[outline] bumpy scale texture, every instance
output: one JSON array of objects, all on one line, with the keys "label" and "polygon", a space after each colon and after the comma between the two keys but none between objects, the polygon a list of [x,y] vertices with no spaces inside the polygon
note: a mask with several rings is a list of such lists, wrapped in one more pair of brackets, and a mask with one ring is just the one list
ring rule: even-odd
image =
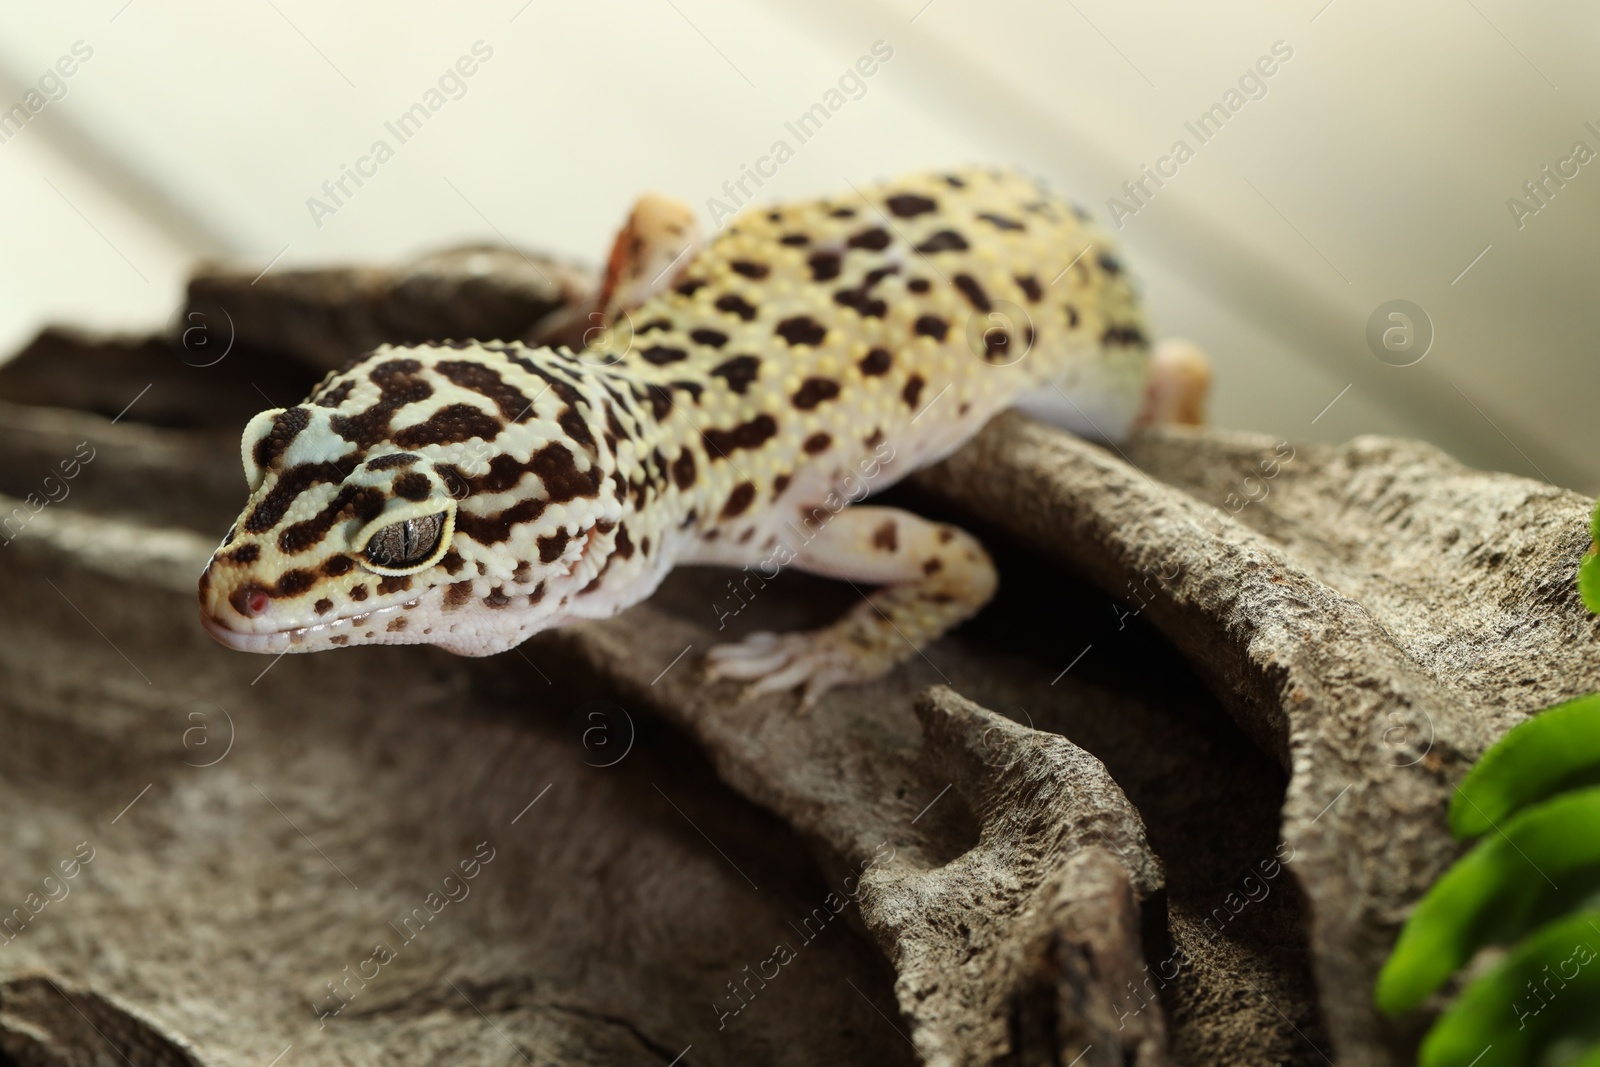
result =
[{"label": "bumpy scale texture", "polygon": [[[385,347],[327,378],[303,405],[260,413],[245,431],[242,452],[252,497],[199,580],[202,621],[226,645],[256,652],[310,651],[351,644],[428,642],[467,656],[498,653],[549,627],[612,614],[648,596],[675,564],[743,566],[764,580],[788,565],[878,588],[835,626],[804,634],[761,634],[711,651],[710,671],[770,690],[805,684],[807,694],[880,675],[976,611],[992,596],[996,575],[983,547],[961,529],[855,501],[952,452],[1023,392],[1050,382],[1121,427],[1139,406],[1148,350],[1131,287],[1105,238],[1074,208],[1013,173],[974,170],[919,175],[829,199],[748,210],[698,252],[682,254],[664,286],[631,288],[605,305],[611,328],[583,352],[470,341],[406,348]],[[667,259],[634,219],[612,262],[613,277]],[[693,248],[674,222],[667,251]]]}]

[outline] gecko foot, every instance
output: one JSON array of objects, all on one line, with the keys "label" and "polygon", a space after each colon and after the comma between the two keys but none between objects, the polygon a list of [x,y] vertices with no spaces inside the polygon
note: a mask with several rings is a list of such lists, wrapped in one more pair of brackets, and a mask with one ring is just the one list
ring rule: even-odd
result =
[{"label": "gecko foot", "polygon": [[810,572],[879,586],[839,620],[821,629],[785,634],[756,632],[737,642],[712,648],[706,659],[710,677],[750,680],[747,696],[803,687],[802,707],[808,707],[833,686],[878,680],[982,608],[991,599],[998,579],[992,562],[977,540],[963,530],[890,507],[859,505],[847,508],[814,534],[795,564]]},{"label": "gecko foot", "polygon": [[845,635],[844,627],[836,626],[819,630],[782,634],[754,632],[742,640],[712,648],[706,656],[707,675],[714,680],[730,679],[750,681],[744,691],[747,698],[803,686],[802,707],[811,707],[822,694],[836,686],[872,680],[891,670],[900,657],[876,657]]}]

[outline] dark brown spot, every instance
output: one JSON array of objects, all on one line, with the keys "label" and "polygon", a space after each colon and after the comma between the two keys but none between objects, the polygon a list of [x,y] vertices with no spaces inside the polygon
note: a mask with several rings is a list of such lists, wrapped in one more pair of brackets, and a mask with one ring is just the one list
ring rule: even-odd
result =
[{"label": "dark brown spot", "polygon": [[672,330],[673,324],[669,318],[659,317],[645,322],[635,330],[636,335],[641,335],[653,332]]},{"label": "dark brown spot", "polygon": [[750,384],[759,376],[760,360],[753,355],[740,355],[723,362],[711,370],[710,374],[724,378],[732,392],[743,396]]},{"label": "dark brown spot", "polygon": [[528,462],[527,469],[539,476],[544,485],[549,501],[559,503],[578,498],[593,496],[598,490],[599,479],[593,469],[588,472],[580,471],[570,450],[559,442],[552,442],[533,455]]},{"label": "dark brown spot", "polygon": [[995,213],[981,213],[977,217],[992,224],[998,229],[1004,231],[1025,229],[1024,224]]},{"label": "dark brown spot", "polygon": [[847,248],[880,251],[888,247],[891,241],[889,233],[881,227],[874,227],[862,231],[854,235],[847,240]]},{"label": "dark brown spot", "polygon": [[656,345],[640,350],[641,358],[654,365],[660,366],[687,359],[687,352],[682,349],[674,347]]},{"label": "dark brown spot", "polygon": [[747,480],[738,484],[731,492],[721,512],[721,517],[725,519],[735,517],[745,511],[754,499],[756,490],[754,484]]},{"label": "dark brown spot", "polygon": [[432,487],[427,477],[419,472],[408,472],[395,480],[393,484],[393,490],[399,496],[411,501],[420,501],[425,499],[430,495]]},{"label": "dark brown spot", "polygon": [[859,366],[862,373],[869,376],[878,376],[887,373],[892,364],[892,356],[888,350],[881,348],[873,348],[859,362]]},{"label": "dark brown spot", "polygon": [[842,306],[851,307],[864,317],[872,317],[883,318],[887,311],[887,304],[884,300],[873,298],[861,287],[837,291],[834,296],[834,302]]},{"label": "dark brown spot", "polygon": [[355,383],[353,379],[346,379],[326,390],[319,390],[313,394],[312,402],[321,407],[328,408],[335,408],[342,404],[354,387]]},{"label": "dark brown spot", "polygon": [[473,598],[473,582],[469,580],[450,584],[446,587],[443,598],[443,605],[446,610],[453,610],[459,608]]},{"label": "dark brown spot", "polygon": [[1113,276],[1120,275],[1123,270],[1122,266],[1118,260],[1113,256],[1107,253],[1101,253],[1097,258],[1099,266],[1107,273]]},{"label": "dark brown spot", "polygon": [[983,332],[984,350],[984,358],[998,361],[1004,358],[1009,350],[1010,336],[1008,331],[1000,327],[991,327]]},{"label": "dark brown spot", "polygon": [[773,499],[776,500],[787,489],[791,482],[791,476],[787,474],[782,474],[775,478],[773,484]]},{"label": "dark brown spot", "polygon": [[690,397],[692,402],[698,405],[705,387],[700,382],[691,380],[674,380],[668,384],[670,389],[686,392]]},{"label": "dark brown spot", "polygon": [[892,552],[897,549],[897,526],[893,520],[887,520],[874,530],[871,542],[874,548],[884,551]]},{"label": "dark brown spot", "polygon": [[392,619],[386,627],[386,631],[391,633],[404,631],[407,627],[409,621],[403,616]]},{"label": "dark brown spot", "polygon": [[762,414],[749,421],[726,430],[713,428],[703,431],[702,435],[714,453],[711,458],[724,458],[730,452],[740,449],[751,449],[758,448],[777,433],[777,423],[769,414]]},{"label": "dark brown spot", "polygon": [[496,514],[483,516],[464,510],[458,513],[456,523],[458,531],[483,545],[509,540],[512,527],[538,518],[549,503],[562,503],[576,498],[594,496],[599,490],[599,475],[592,467],[587,473],[578,469],[571,451],[561,442],[552,442],[533,455],[526,464],[519,464],[511,456],[501,455],[490,461],[490,472],[482,477],[462,480],[475,492],[502,491],[516,485],[524,473],[534,473],[544,482],[545,498],[528,497]]},{"label": "dark brown spot", "polygon": [[911,278],[907,283],[908,290],[917,294],[925,294],[930,290],[931,286],[930,282],[926,279],[922,278]]},{"label": "dark brown spot", "polygon": [[947,544],[954,539],[954,531],[947,527],[941,528],[937,536],[937,540],[942,544]]},{"label": "dark brown spot", "polygon": [[274,417],[272,429],[254,444],[252,456],[256,465],[264,471],[272,466],[310,421],[310,412],[307,408],[295,407],[281,412]]},{"label": "dark brown spot", "polygon": [[758,309],[736,294],[729,294],[718,298],[714,306],[719,310],[737,315],[743,320],[748,322],[754,319]]},{"label": "dark brown spot", "polygon": [[803,246],[809,243],[809,238],[807,235],[798,233],[785,234],[780,239],[780,243],[787,246]]},{"label": "dark brown spot", "polygon": [[924,379],[919,375],[913,375],[906,383],[902,393],[904,401],[913,409],[917,408],[920,395],[925,383]]},{"label": "dark brown spot", "polygon": [[[387,359],[371,368],[367,377],[379,390],[379,398],[372,406],[351,416],[333,416],[329,424],[336,434],[361,448],[369,448],[390,437],[390,425],[393,414],[404,405],[426,400],[433,395],[433,387],[418,375],[423,365],[417,359]],[[473,408],[474,412],[485,419],[489,417]],[[494,432],[498,433],[498,421]]]},{"label": "dark brown spot", "polygon": [[966,184],[964,180],[957,176],[953,175],[947,175],[943,177],[945,181],[951,188],[964,188]]},{"label": "dark brown spot", "polygon": [[518,423],[524,422],[531,416],[532,402],[517,389],[504,381],[497,371],[478,362],[456,361],[440,361],[434,368],[445,378],[458,386],[478,393],[493,401],[504,419]]},{"label": "dark brown spot", "polygon": [[802,315],[788,318],[780,322],[774,331],[790,345],[817,345],[823,342],[827,333],[827,328],[809,316]]},{"label": "dark brown spot", "polygon": [[817,432],[808,437],[803,444],[803,450],[808,454],[815,455],[827,450],[832,442],[831,435],[825,432]]},{"label": "dark brown spot", "polygon": [[1066,305],[1064,309],[1067,319],[1069,329],[1075,329],[1079,324],[1080,318],[1076,308],[1071,305]]},{"label": "dark brown spot", "polygon": [[576,408],[569,406],[558,416],[557,423],[570,440],[592,451],[596,448],[596,443],[585,419]]},{"label": "dark brown spot", "polygon": [[412,577],[405,575],[385,576],[378,582],[377,591],[381,596],[408,590],[413,586]]},{"label": "dark brown spot", "polygon": [[930,558],[923,563],[922,570],[925,576],[930,576],[942,570],[942,561],[936,558]]},{"label": "dark brown spot", "polygon": [[932,337],[939,341],[944,341],[948,331],[948,324],[942,319],[933,315],[923,315],[918,318],[914,325],[915,332],[919,335]]},{"label": "dark brown spot", "polygon": [[484,605],[492,609],[504,608],[510,604],[511,598],[505,594],[501,587],[496,587],[485,595],[482,601]]},{"label": "dark brown spot", "polygon": [[259,544],[249,543],[238,547],[220,558],[228,562],[239,564],[248,564],[256,562],[259,557],[260,551]]},{"label": "dark brown spot", "polygon": [[838,207],[829,212],[829,216],[835,218],[850,218],[856,215],[855,209],[848,207]]},{"label": "dark brown spot", "polygon": [[898,194],[887,199],[886,203],[892,215],[901,218],[908,218],[937,210],[937,203],[932,199],[925,196],[913,194]]},{"label": "dark brown spot", "polygon": [[537,542],[541,562],[548,564],[561,557],[571,539],[570,533],[565,528],[556,530],[553,534],[538,537]]},{"label": "dark brown spot", "polygon": [[693,453],[686,447],[681,451],[672,464],[671,471],[674,483],[681,490],[687,490],[694,484],[696,476],[696,463]]},{"label": "dark brown spot", "polygon": [[470,404],[451,404],[437,411],[427,421],[393,433],[392,441],[404,448],[465,442],[476,437],[490,442],[497,438],[502,428],[501,421]]},{"label": "dark brown spot", "polygon": [[744,260],[730,262],[730,269],[741,276],[755,280],[763,279],[769,274],[770,268],[765,264]]},{"label": "dark brown spot", "polygon": [[916,247],[916,251],[925,255],[949,251],[966,251],[969,247],[968,242],[958,233],[949,229],[936,232],[920,245]]},{"label": "dark brown spot", "polygon": [[807,262],[811,270],[813,281],[820,282],[831,280],[840,274],[841,266],[841,257],[835,252],[817,252],[810,256]]},{"label": "dark brown spot", "polygon": [[1038,302],[1042,296],[1042,290],[1036,278],[1028,274],[1028,276],[1015,276],[1015,280],[1022,289],[1027,298],[1032,302]]},{"label": "dark brown spot", "polygon": [[348,635],[337,635],[329,638],[329,643],[336,646],[344,646],[348,644],[349,639]]},{"label": "dark brown spot", "polygon": [[380,515],[385,504],[383,494],[373,486],[347,486],[341,488],[334,498],[316,515],[291,525],[280,532],[277,543],[280,550],[289,554],[303,552],[319,544],[338,520],[349,517],[368,522]]},{"label": "dark brown spot", "polygon": [[343,482],[344,472],[335,462],[296,465],[282,474],[267,495],[243,522],[245,532],[261,533],[273,528],[279,523],[297,498],[314,485]]},{"label": "dark brown spot", "polygon": [[317,583],[317,576],[309,571],[285,571],[282,577],[278,577],[277,589],[272,590],[273,597],[297,597]]},{"label": "dark brown spot", "polygon": [[867,448],[875,450],[885,440],[885,436],[881,428],[876,428],[873,433],[864,439],[864,443]]},{"label": "dark brown spot", "polygon": [[420,461],[421,457],[413,453],[400,452],[387,454],[367,461],[366,466],[369,470],[380,471],[411,466]]},{"label": "dark brown spot", "polygon": [[644,397],[649,403],[652,414],[658,420],[663,418],[672,410],[673,406],[669,389],[656,383],[646,383],[643,390]]},{"label": "dark brown spot", "polygon": [[453,576],[463,568],[464,562],[459,554],[454,549],[450,549],[441,557],[439,565],[445,569],[447,573]]},{"label": "dark brown spot", "polygon": [[317,601],[313,607],[314,612],[319,615],[325,614],[332,609],[333,605],[332,601],[326,598],[322,598]]},{"label": "dark brown spot", "polygon": [[719,348],[726,344],[728,338],[727,334],[717,330],[704,328],[698,328],[691,332],[690,337],[694,342],[712,347]]},{"label": "dark brown spot", "polygon": [[687,279],[676,286],[675,291],[679,294],[688,297],[707,285],[706,281],[699,279]]},{"label": "dark brown spot", "polygon": [[363,584],[358,584],[351,589],[349,594],[351,599],[358,602],[363,601],[368,597],[368,588]]},{"label": "dark brown spot", "polygon": [[1109,346],[1126,346],[1133,347],[1142,346],[1147,343],[1142,331],[1136,326],[1120,326],[1112,325],[1105,330],[1101,337],[1101,344]]},{"label": "dark brown spot", "polygon": [[802,410],[813,410],[822,403],[838,396],[840,391],[839,383],[833,379],[814,377],[808,377],[802,383],[800,388],[792,395],[792,401],[795,407]]},{"label": "dark brown spot", "polygon": [[617,556],[624,560],[631,558],[634,553],[635,548],[625,527],[619,527],[614,542],[614,549]]},{"label": "dark brown spot", "polygon": [[986,312],[991,309],[991,303],[985,292],[979,283],[969,275],[963,273],[955,276],[953,282],[957,289],[964,295],[977,311]]}]

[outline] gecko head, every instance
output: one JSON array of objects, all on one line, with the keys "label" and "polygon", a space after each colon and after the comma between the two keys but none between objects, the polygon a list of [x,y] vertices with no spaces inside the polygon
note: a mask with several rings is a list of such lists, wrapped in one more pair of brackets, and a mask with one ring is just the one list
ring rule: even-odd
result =
[{"label": "gecko head", "polygon": [[512,647],[534,632],[567,621],[569,599],[595,576],[611,548],[619,508],[584,419],[588,409],[574,387],[543,398],[523,398],[508,380],[506,355],[475,349],[382,350],[325,382],[306,404],[259,413],[244,430],[242,456],[251,498],[199,579],[201,622],[218,641],[238,650],[277,654],[360,644],[432,643],[465,655],[488,655]]}]

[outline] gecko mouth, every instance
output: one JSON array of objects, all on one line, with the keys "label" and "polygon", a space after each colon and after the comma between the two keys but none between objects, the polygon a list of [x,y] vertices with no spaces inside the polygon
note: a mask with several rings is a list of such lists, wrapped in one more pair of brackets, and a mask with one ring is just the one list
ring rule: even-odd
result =
[{"label": "gecko mouth", "polygon": [[199,613],[204,628],[220,644],[237,651],[266,654],[318,651],[331,646],[329,639],[353,630],[360,624],[370,624],[402,611],[402,605],[394,605],[346,618],[329,620],[302,627],[252,633],[231,628],[201,607]]},{"label": "gecko mouth", "polygon": [[261,653],[273,653],[291,650],[291,634],[297,631],[280,631],[261,633],[250,633],[233,630],[217,620],[202,607],[199,612],[201,622],[208,633],[223,646],[239,651]]}]

